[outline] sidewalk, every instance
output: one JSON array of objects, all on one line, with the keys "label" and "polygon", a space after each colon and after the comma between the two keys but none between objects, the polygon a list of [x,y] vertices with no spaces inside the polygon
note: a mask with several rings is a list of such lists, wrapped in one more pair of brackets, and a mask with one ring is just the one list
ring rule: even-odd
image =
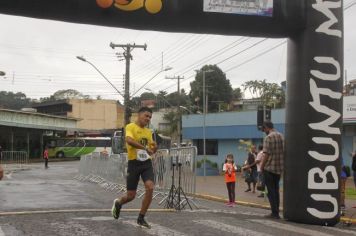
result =
[{"label": "sidewalk", "polygon": [[[225,199],[227,200],[227,191],[226,186],[224,180],[224,176],[209,176],[205,177],[199,176],[197,178],[197,186],[196,193],[199,195],[204,195],[209,196],[218,200]],[[239,172],[237,176],[236,193],[236,201],[241,202],[247,205],[255,205],[262,208],[269,208],[269,203],[267,197],[263,198],[256,197],[261,193],[257,191],[255,193],[249,192],[247,193],[243,192],[247,189],[247,185],[245,182],[240,173]],[[356,206],[356,200],[350,199],[346,199],[346,215],[352,218],[352,215],[356,216],[356,208],[351,208]],[[353,187],[353,180],[349,178],[347,184],[349,188]],[[281,190],[281,208],[283,205],[283,193]]]}]

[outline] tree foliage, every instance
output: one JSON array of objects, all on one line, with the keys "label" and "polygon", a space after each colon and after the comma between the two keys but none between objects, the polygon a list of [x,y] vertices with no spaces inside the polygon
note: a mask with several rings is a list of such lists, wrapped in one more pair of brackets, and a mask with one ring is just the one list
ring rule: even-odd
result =
[{"label": "tree foliage", "polygon": [[280,108],[285,106],[285,93],[282,88],[282,87],[275,83],[269,83],[265,80],[252,80],[244,83],[243,86],[245,91],[247,90],[256,98],[260,98],[264,106],[265,105],[266,105],[277,108]]},{"label": "tree foliage", "polygon": [[241,89],[239,88],[235,88],[234,90],[233,88],[232,94],[232,98],[235,102],[236,100],[240,100],[242,99],[244,95]]},{"label": "tree foliage", "polygon": [[171,111],[165,114],[164,113],[163,119],[169,122],[170,126],[169,130],[166,130],[166,132],[168,135],[172,135],[178,131],[179,114],[178,113],[174,111]]},{"label": "tree foliage", "polygon": [[12,92],[0,91],[0,107],[2,108],[15,110],[19,110],[26,107],[30,107],[32,103],[32,101],[29,97],[28,99],[25,94],[21,92],[14,93]]},{"label": "tree foliage", "polygon": [[230,82],[226,77],[226,76],[223,72],[218,66],[214,65],[206,65],[200,69],[197,73],[194,81],[190,83],[191,89],[190,94],[189,94],[191,102],[198,105],[202,108],[203,106],[203,71],[211,70],[211,72],[206,72],[205,77],[206,89],[208,97],[208,110],[211,112],[217,112],[219,107],[217,101],[227,103],[231,102],[232,96],[232,88]]},{"label": "tree foliage", "polygon": [[89,95],[85,95],[78,91],[73,89],[67,89],[65,90],[59,90],[49,97],[45,97],[40,99],[41,102],[52,101],[62,100],[69,99],[90,99],[90,97]]}]

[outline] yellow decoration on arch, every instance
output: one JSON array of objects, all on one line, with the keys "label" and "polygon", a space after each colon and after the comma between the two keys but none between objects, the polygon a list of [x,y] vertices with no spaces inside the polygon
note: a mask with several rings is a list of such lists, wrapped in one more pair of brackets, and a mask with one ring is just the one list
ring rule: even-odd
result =
[{"label": "yellow decoration on arch", "polygon": [[145,8],[149,13],[154,14],[160,12],[163,6],[162,0],[133,0],[124,4],[122,3],[126,1],[120,0],[115,0],[115,7],[119,8],[120,10],[127,11],[134,11],[143,8]]}]

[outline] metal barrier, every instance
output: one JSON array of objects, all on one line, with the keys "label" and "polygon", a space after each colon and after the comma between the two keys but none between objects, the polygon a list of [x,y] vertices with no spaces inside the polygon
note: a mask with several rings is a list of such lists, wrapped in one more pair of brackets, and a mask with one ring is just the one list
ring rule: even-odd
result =
[{"label": "metal barrier", "polygon": [[[196,165],[197,147],[183,147],[181,148],[176,148],[170,149],[169,153],[168,164],[167,163],[168,168],[165,174],[165,178],[168,183],[168,191],[170,190],[171,186],[180,187],[187,196],[187,198],[183,198],[177,205],[182,206],[187,203],[185,202],[188,200],[194,205],[198,208],[198,207],[194,200],[194,196],[196,193]],[[169,197],[167,193],[165,197],[158,203],[163,204]],[[174,176],[174,178],[171,177]],[[180,207],[177,208],[180,209]]]},{"label": "metal barrier", "polygon": [[[184,147],[186,148],[164,149],[158,150],[152,160],[155,179],[155,189],[152,198],[158,200],[160,205],[166,201],[172,184],[178,185],[178,174],[177,174],[173,184],[172,181],[173,168],[177,168],[177,165],[173,166],[176,162],[180,163],[181,186],[185,193],[189,195],[194,195],[196,190],[196,174],[195,176],[197,148],[195,147]],[[79,167],[79,172],[75,179],[95,183],[99,185],[108,191],[117,191],[118,193],[122,193],[126,192],[126,179],[128,162],[126,153],[110,155],[103,155],[99,153],[93,153],[81,157]],[[137,190],[137,197],[140,198],[144,196],[145,192],[144,185],[140,184]]]},{"label": "metal barrier", "polygon": [[2,165],[5,170],[20,169],[24,168],[27,164],[28,166],[29,158],[27,152],[23,151],[2,151],[2,156],[0,160],[0,164]]}]

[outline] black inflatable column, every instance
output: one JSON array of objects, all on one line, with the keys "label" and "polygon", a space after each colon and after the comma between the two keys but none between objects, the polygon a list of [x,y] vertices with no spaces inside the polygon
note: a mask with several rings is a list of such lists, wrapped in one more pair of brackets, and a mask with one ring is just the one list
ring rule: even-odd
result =
[{"label": "black inflatable column", "polygon": [[342,116],[343,55],[343,5],[341,0],[306,0],[306,29],[290,37],[288,44],[288,64],[286,130],[286,154],[284,184],[284,217],[289,220],[302,223],[324,225],[335,225],[339,220],[340,180],[341,162],[340,158],[341,148]]}]

